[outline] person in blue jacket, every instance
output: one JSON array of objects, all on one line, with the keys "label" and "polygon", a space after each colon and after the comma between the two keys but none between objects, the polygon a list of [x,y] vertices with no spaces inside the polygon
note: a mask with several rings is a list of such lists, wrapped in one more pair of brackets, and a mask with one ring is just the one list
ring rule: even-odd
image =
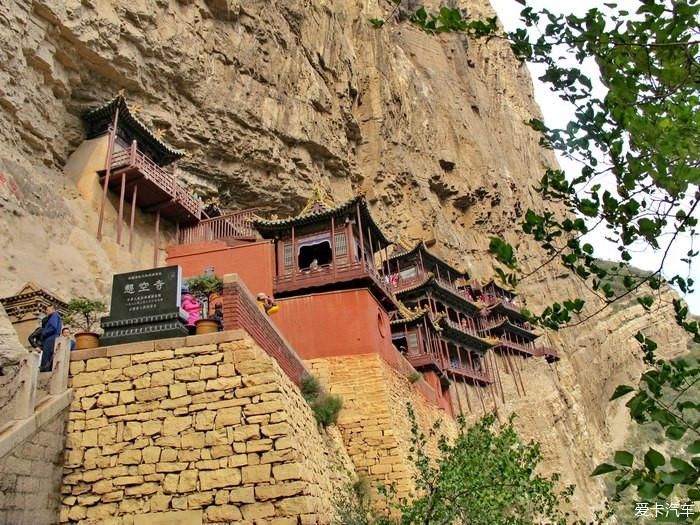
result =
[{"label": "person in blue jacket", "polygon": [[53,367],[53,361],[55,342],[57,337],[61,334],[62,322],[60,315],[55,309],[54,305],[48,304],[45,309],[46,319],[46,323],[43,324],[41,332],[42,344],[42,352],[40,368],[40,372],[50,372]]}]

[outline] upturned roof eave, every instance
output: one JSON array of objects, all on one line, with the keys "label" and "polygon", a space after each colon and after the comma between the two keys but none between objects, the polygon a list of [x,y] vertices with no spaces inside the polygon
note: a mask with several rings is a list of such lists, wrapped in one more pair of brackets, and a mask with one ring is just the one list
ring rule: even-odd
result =
[{"label": "upturned roof eave", "polygon": [[[154,134],[147,125],[140,120],[129,108],[125,98],[122,94],[118,94],[115,98],[98,107],[81,114],[82,119],[88,127],[89,134],[93,131],[91,127],[112,116],[119,107],[119,125],[124,129],[130,126],[137,136],[137,143],[139,138],[154,150],[158,152],[160,156],[163,160],[162,164],[165,165],[185,156],[187,152],[172,147],[163,141]],[[96,136],[108,130],[105,129],[92,135]]]}]

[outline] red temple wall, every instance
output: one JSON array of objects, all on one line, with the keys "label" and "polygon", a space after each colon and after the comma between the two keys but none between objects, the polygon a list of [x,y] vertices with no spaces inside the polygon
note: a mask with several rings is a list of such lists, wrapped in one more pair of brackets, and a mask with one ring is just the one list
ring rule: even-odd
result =
[{"label": "red temple wall", "polygon": [[181,265],[184,278],[200,275],[208,268],[213,267],[213,272],[220,277],[227,274],[238,274],[248,288],[254,295],[262,291],[272,296],[272,286],[275,273],[275,264],[274,247],[271,241],[265,241],[233,246],[229,246],[223,241],[209,241],[200,243],[185,245],[172,245],[167,248],[166,265]]},{"label": "red temple wall", "polygon": [[302,358],[306,359],[361,354],[372,352],[378,353],[392,365],[394,351],[391,341],[391,333],[388,315],[367,289],[348,290],[315,294],[276,300],[280,306],[279,312],[273,315],[272,319]]}]

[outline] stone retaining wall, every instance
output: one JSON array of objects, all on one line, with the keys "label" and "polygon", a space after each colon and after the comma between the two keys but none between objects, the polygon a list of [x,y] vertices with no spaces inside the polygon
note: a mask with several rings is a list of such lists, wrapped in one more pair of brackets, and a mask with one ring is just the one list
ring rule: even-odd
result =
[{"label": "stone retaining wall", "polygon": [[0,525],[21,525],[50,524],[55,523],[59,512],[63,456],[64,437],[67,418],[67,402],[60,404],[62,408],[48,417],[48,421],[40,426],[30,435],[15,445],[9,453],[0,459]]},{"label": "stone retaining wall", "polygon": [[61,522],[136,525],[143,523],[215,523],[286,525],[329,523],[332,517],[330,495],[347,481],[333,459],[344,452],[326,445],[330,438],[319,433],[313,415],[298,390],[279,366],[241,330],[216,334],[102,348],[92,351],[73,352],[70,382],[75,394],[70,410],[66,447]]},{"label": "stone retaining wall", "polygon": [[[422,430],[427,433],[437,417],[443,421],[443,430],[448,435],[453,435],[456,429],[455,422],[445,412],[429,401],[404,377],[383,361],[377,353],[311,360],[307,362],[312,371],[331,392],[343,397],[343,407],[338,422],[348,453],[358,473],[366,474],[373,483],[394,483],[399,497],[408,496],[413,486],[411,479],[414,471],[409,455],[411,431],[405,403],[410,402],[416,412],[417,420]],[[429,452],[435,455],[437,451],[434,440],[430,445]]]}]

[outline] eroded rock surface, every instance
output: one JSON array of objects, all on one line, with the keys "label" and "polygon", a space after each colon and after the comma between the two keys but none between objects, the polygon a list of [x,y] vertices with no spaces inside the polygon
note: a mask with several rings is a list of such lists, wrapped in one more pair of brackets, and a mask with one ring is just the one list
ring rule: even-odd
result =
[{"label": "eroded rock surface", "polygon": [[[192,155],[179,163],[179,175],[202,195],[217,195],[223,206],[234,209],[255,206],[283,215],[299,209],[316,184],[327,187],[339,201],[361,190],[367,193],[375,216],[391,237],[410,243],[418,239],[435,240],[434,250],[479,278],[491,274],[487,237],[498,233],[516,244],[524,269],[534,268],[544,260],[543,254],[519,232],[518,223],[527,207],[544,208],[533,188],[551,155],[539,147],[536,134],[523,123],[537,114],[528,73],[502,41],[475,42],[462,35],[429,36],[405,24],[389,24],[375,31],[367,20],[388,12],[391,3],[374,0],[333,1],[141,0],[119,2],[108,0],[13,0],[0,4],[0,260],[0,295],[9,295],[25,281],[34,281],[63,295],[108,293],[111,272],[142,266],[149,255],[130,254],[108,235],[100,244],[95,238],[96,206],[86,200],[61,170],[84,136],[78,114],[124,89],[129,101],[141,105],[140,117],[165,133],[163,138]],[[661,344],[676,353],[687,345],[665,310],[649,321],[637,307],[608,311],[583,325],[550,337],[563,359],[554,370],[531,360],[523,370],[527,396],[512,395],[503,414],[516,409],[525,435],[542,440],[550,469],[564,472],[564,479],[579,484],[575,505],[586,514],[602,501],[602,485],[587,475],[625,433],[624,409],[606,403],[616,384],[637,376],[641,368],[632,335],[650,323]],[[578,283],[552,265],[523,283],[521,292],[532,309],[556,300],[585,294]],[[476,16],[492,12],[485,0],[459,2]],[[144,233],[151,226],[147,217],[139,219]]]}]

